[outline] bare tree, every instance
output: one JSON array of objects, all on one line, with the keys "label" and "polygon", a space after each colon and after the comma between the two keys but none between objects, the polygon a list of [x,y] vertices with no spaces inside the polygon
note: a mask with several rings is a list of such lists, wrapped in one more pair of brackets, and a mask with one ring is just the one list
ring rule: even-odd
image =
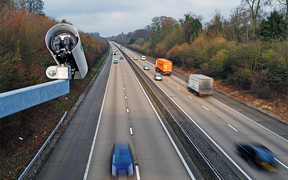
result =
[{"label": "bare tree", "polygon": [[288,0],[284,0],[286,1],[282,0],[285,2],[283,3],[286,8],[286,21],[288,24]]},{"label": "bare tree", "polygon": [[250,12],[250,13],[252,20],[252,36],[255,37],[255,33],[257,24],[257,18],[259,15],[260,10],[262,3],[261,5],[261,0],[242,0],[242,3],[246,4],[247,5],[248,5]]},{"label": "bare tree", "polygon": [[19,4],[21,8],[25,8],[28,11],[32,13],[44,15],[43,8],[44,10],[44,2],[41,0],[18,0],[19,2]]},{"label": "bare tree", "polygon": [[252,29],[250,24],[251,20],[249,13],[249,10],[243,6],[239,6],[233,10],[231,14],[230,21],[230,26],[232,29],[232,35],[233,39],[235,39],[240,42],[248,42],[250,39],[252,33]]},{"label": "bare tree", "polygon": [[285,18],[287,23],[288,23],[288,0],[265,0],[265,4],[273,7],[273,6],[277,8],[277,9],[279,8],[281,12],[282,10],[283,14],[285,14]]}]

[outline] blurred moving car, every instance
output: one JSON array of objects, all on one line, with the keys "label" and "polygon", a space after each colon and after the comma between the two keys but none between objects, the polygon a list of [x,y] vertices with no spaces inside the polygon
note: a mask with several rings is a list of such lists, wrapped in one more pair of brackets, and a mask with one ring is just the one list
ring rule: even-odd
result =
[{"label": "blurred moving car", "polygon": [[138,60],[138,57],[136,56],[135,55],[134,60]]},{"label": "blurred moving car", "polygon": [[120,142],[122,143],[115,143],[115,144],[113,148],[112,158],[111,167],[111,173],[113,177],[118,177],[119,175],[123,175],[132,176],[134,171],[133,170],[133,161],[131,153],[131,150],[128,144],[129,143],[124,143]]},{"label": "blurred moving car", "polygon": [[146,60],[146,56],[142,56],[141,59],[141,60],[145,61]]},{"label": "blurred moving car", "polygon": [[150,69],[149,66],[145,65],[146,66],[143,66],[144,71],[145,70],[149,70]]},{"label": "blurred moving car", "polygon": [[276,171],[275,166],[275,156],[269,149],[264,146],[260,144],[236,144],[236,148],[237,152],[243,159],[247,161],[247,162],[250,166],[255,167],[255,165],[264,169],[266,169],[269,171]]},{"label": "blurred moving car", "polygon": [[123,56],[120,56],[120,60],[123,60],[124,59]]},{"label": "blurred moving car", "polygon": [[154,77],[155,81],[156,80],[162,81],[162,76],[159,74],[155,74]]},{"label": "blurred moving car", "polygon": [[113,63],[116,64],[118,63],[118,60],[116,59],[114,59]]}]

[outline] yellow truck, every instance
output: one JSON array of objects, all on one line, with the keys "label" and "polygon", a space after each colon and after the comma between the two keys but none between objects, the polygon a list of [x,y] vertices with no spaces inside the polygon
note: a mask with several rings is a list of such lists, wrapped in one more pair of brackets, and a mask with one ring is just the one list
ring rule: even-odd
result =
[{"label": "yellow truck", "polygon": [[162,75],[169,75],[169,77],[172,73],[172,62],[164,58],[157,58],[156,60],[156,64],[155,71],[159,72]]}]

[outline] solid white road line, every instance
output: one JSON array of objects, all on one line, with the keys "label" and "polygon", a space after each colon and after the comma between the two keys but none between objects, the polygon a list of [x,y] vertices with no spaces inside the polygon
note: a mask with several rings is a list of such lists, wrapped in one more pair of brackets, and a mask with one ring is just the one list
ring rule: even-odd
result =
[{"label": "solid white road line", "polygon": [[288,169],[288,166],[286,165],[276,158],[274,158],[275,160],[287,169]]},{"label": "solid white road line", "polygon": [[261,125],[255,121],[251,119],[237,111],[223,103],[212,97],[211,97],[212,99],[220,104],[221,104],[227,108],[238,114],[252,122],[261,127],[267,131],[278,137],[286,142],[288,142],[288,140],[279,135],[267,128]]},{"label": "solid white road line", "polygon": [[171,98],[170,98],[169,94],[165,91],[156,83],[155,83],[166,95],[184,114],[191,120],[204,135],[219,149],[224,155],[227,158],[236,166],[239,171],[241,171],[241,172],[247,179],[252,180],[252,178],[237,164],[223,149],[208,135],[196,122],[178,103]]},{"label": "solid white road line", "polygon": [[91,161],[93,154],[95,144],[97,135],[98,134],[99,126],[101,119],[104,105],[106,97],[108,86],[108,85],[110,81],[110,76],[112,68],[110,68],[110,70],[108,80],[107,82],[105,91],[104,96],[102,103],[102,104],[98,120],[96,129],[95,133],[91,147],[88,160],[85,171],[84,175],[83,180],[87,180],[88,175],[91,162]]},{"label": "solid white road line", "polygon": [[227,125],[235,131],[238,132],[238,130],[231,125],[229,124]]},{"label": "solid white road line", "polygon": [[[169,133],[162,120],[152,103],[149,98],[141,84],[133,71],[129,65],[129,67],[130,69],[138,83],[143,92],[152,108],[157,117],[160,122],[170,141],[183,164],[187,172],[192,180],[196,180],[196,179],[190,169],[181,153],[173,139]],[[155,84],[157,84],[156,82]]]},{"label": "solid white road line", "polygon": [[191,99],[193,98],[189,95],[187,96]]}]

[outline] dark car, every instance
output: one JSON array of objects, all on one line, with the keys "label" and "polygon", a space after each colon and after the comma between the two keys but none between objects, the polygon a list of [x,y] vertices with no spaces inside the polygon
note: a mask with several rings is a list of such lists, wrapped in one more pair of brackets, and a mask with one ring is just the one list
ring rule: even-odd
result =
[{"label": "dark car", "polygon": [[123,175],[132,176],[133,174],[133,161],[130,148],[128,144],[129,143],[115,143],[112,153],[112,154],[111,173],[113,177],[118,177],[119,175]]},{"label": "dark car", "polygon": [[276,171],[275,166],[275,156],[269,149],[264,146],[260,144],[236,144],[236,149],[238,154],[245,160],[246,160],[249,165],[253,167],[257,166],[261,168],[265,169],[269,171]]}]

